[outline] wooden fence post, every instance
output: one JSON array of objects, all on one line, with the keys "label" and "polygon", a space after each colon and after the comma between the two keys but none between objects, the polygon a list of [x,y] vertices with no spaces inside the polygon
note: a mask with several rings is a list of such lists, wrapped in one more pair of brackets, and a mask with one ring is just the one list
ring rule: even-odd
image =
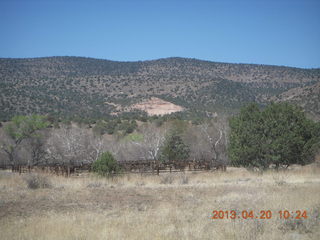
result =
[{"label": "wooden fence post", "polygon": [[67,177],[71,176],[70,175],[70,166],[68,164],[67,171]]}]

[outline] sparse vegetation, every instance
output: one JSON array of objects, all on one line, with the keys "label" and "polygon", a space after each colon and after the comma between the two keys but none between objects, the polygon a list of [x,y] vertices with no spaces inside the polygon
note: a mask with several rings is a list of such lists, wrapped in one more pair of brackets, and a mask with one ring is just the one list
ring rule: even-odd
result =
[{"label": "sparse vegetation", "polygon": [[188,184],[189,182],[189,176],[188,178],[187,173],[186,175],[185,173],[181,175],[180,178],[180,183],[183,184]]},{"label": "sparse vegetation", "polygon": [[161,175],[161,179],[160,183],[163,184],[172,184],[174,181],[174,176],[171,174],[167,174],[162,176]]},{"label": "sparse vegetation", "polygon": [[48,176],[41,174],[36,174],[32,173],[25,176],[24,179],[26,181],[28,188],[32,189],[45,188],[51,188],[52,186],[51,182],[50,181]]},{"label": "sparse vegetation", "polygon": [[[44,158],[46,164],[69,167],[86,165],[92,163],[91,168],[96,174],[88,172],[74,173],[68,178],[60,176],[30,173],[22,174],[0,171],[0,232],[3,239],[150,239],[250,239],[277,239],[279,235],[284,239],[291,239],[295,237],[303,239],[319,239],[319,167],[317,163],[304,166],[293,166],[284,171],[268,170],[259,173],[249,172],[243,168],[228,167],[226,172],[186,172],[183,164],[180,172],[160,173],[160,176],[138,174],[125,172],[121,170],[117,161],[156,161],[161,159],[177,169],[184,160],[208,161],[212,166],[229,163],[225,152],[229,141],[227,121],[221,117],[199,118],[196,122],[183,120],[183,112],[174,115],[150,118],[145,122],[119,117],[96,120],[74,122],[66,118],[64,122],[48,117],[44,118],[50,123],[45,129],[37,128],[37,135],[32,135],[32,141],[24,141],[16,151],[18,163],[24,165],[32,163],[32,159]],[[275,158],[262,167],[266,169],[270,164],[283,164],[282,159],[289,159],[285,164],[312,162],[319,149],[319,125],[305,118],[299,108],[286,105],[271,105],[262,110],[253,105],[240,113],[240,119],[231,127],[245,127],[246,139],[253,136],[255,142],[265,139],[255,135],[264,126],[268,127],[266,134],[270,148],[268,154],[274,153],[283,158]],[[262,210],[271,210],[275,216],[271,219],[211,219],[213,210],[234,210],[240,213],[244,210],[258,212]],[[307,210],[309,218],[300,220],[278,219],[277,212],[284,209],[294,210]],[[296,161],[288,151],[282,156],[278,149],[302,149],[301,156],[302,161]],[[4,131],[12,123],[8,122],[0,129],[0,143],[13,140]],[[292,138],[286,141],[282,139],[274,145],[272,140],[279,136]],[[7,164],[5,155],[0,151],[0,164]],[[301,148],[298,134],[303,133],[305,142]],[[108,134],[108,124],[113,126],[113,134]],[[38,134],[43,134],[44,142],[38,142]],[[129,126],[134,126],[133,132],[127,131]],[[246,117],[251,117],[250,123],[245,122]],[[286,142],[295,146],[285,147]],[[52,127],[54,123],[58,123],[59,127]],[[290,123],[298,123],[297,127]],[[290,136],[290,129],[294,130]]]},{"label": "sparse vegetation", "polygon": [[[186,108],[204,112],[234,113],[240,106],[253,101],[263,105],[274,99],[281,101],[290,101],[290,95],[295,97],[291,100],[296,104],[301,104],[309,111],[319,116],[319,86],[320,73],[319,69],[303,69],[275,66],[218,63],[198,60],[194,59],[172,58],[141,62],[117,62],[87,58],[71,57],[52,57],[50,58],[20,59],[0,59],[0,103],[2,107],[0,113],[0,121],[9,120],[15,115],[23,115],[35,113],[48,114],[62,118],[71,117],[73,121],[79,118],[85,118],[94,120],[106,118],[112,113],[118,113],[117,105],[124,107],[134,104],[150,97],[158,97]],[[141,120],[146,120],[146,116],[142,112],[131,113]]]},{"label": "sparse vegetation", "polygon": [[[24,176],[19,174],[0,171],[0,225],[1,239],[7,240],[30,239],[146,239],[246,239],[258,239],[262,240],[277,239],[301,239],[318,240],[320,235],[319,220],[320,195],[319,186],[319,167],[313,165],[285,171],[268,171],[261,175],[249,172],[241,168],[230,168],[225,172],[185,173],[189,180],[185,185],[179,181],[180,174],[172,173],[173,182],[169,184],[162,184],[162,175],[144,176],[133,174],[110,178],[98,178],[91,176],[76,178],[69,178],[48,175],[53,187],[42,189],[29,189],[24,180]],[[236,210],[239,214],[242,210],[253,211],[255,214],[262,210],[270,210],[273,214],[271,219],[211,219],[213,210]],[[290,219],[279,219],[278,212],[282,210],[306,210],[309,218],[300,220]],[[286,179],[286,185],[277,184],[278,179]]]}]

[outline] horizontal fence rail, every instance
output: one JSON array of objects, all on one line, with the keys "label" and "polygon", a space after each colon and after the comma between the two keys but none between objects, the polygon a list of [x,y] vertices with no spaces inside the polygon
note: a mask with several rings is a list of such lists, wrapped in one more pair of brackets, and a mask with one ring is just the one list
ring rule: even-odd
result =
[{"label": "horizontal fence rail", "polygon": [[[170,173],[175,172],[194,172],[216,170],[226,171],[226,165],[222,163],[217,163],[206,161],[191,161],[169,162],[163,162],[151,160],[150,161],[145,160],[141,161],[119,161],[118,163],[123,171],[114,175],[120,174],[118,175],[129,173],[150,174]],[[31,172],[42,172],[65,176],[78,175],[91,172],[91,162],[86,164],[49,164],[32,166],[24,165],[0,165],[0,169],[7,170],[11,170],[14,172],[24,173]]]}]

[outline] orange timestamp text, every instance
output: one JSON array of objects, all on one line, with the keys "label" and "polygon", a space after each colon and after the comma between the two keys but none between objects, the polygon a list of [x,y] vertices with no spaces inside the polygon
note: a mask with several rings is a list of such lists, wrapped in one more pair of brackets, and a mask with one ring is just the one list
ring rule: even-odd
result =
[{"label": "orange timestamp text", "polygon": [[264,210],[257,211],[251,210],[244,210],[240,211],[232,210],[214,210],[212,213],[211,219],[270,219],[274,218],[285,219],[306,219],[308,218],[307,211],[305,210],[294,210],[296,211],[282,210],[278,211]]}]

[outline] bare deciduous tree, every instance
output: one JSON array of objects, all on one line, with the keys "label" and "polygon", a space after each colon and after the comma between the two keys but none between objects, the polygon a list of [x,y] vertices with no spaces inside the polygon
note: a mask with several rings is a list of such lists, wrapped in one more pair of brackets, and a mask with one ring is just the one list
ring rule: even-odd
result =
[{"label": "bare deciduous tree", "polygon": [[137,142],[139,141],[135,141],[131,144],[133,144],[139,147],[142,157],[147,160],[157,160],[160,148],[164,141],[167,130],[167,126],[157,127],[153,124],[149,124],[142,128],[143,140],[144,141]]},{"label": "bare deciduous tree", "polygon": [[35,137],[29,139],[28,143],[30,154],[30,161],[28,158],[28,163],[27,165],[31,167],[34,166],[38,165],[45,162],[46,151],[45,147],[46,139],[45,137]]},{"label": "bare deciduous tree", "polygon": [[103,136],[96,136],[93,134],[89,134],[87,138],[88,146],[88,155],[91,162],[92,162],[96,161],[99,157],[106,149],[105,142]]},{"label": "bare deciduous tree", "polygon": [[59,129],[52,130],[47,142],[47,148],[46,150],[49,161],[58,162],[68,165],[73,165],[81,163],[88,161],[88,132],[86,129],[80,128],[76,126],[70,125],[61,125]]},{"label": "bare deciduous tree", "polygon": [[205,138],[210,147],[211,157],[212,155],[211,160],[212,166],[217,165],[221,165],[221,164],[225,165],[227,162],[227,152],[226,148],[227,144],[227,133],[226,120],[222,118],[220,119],[215,119],[215,121],[212,121],[204,123],[198,126],[200,134],[201,134],[204,140]]}]

